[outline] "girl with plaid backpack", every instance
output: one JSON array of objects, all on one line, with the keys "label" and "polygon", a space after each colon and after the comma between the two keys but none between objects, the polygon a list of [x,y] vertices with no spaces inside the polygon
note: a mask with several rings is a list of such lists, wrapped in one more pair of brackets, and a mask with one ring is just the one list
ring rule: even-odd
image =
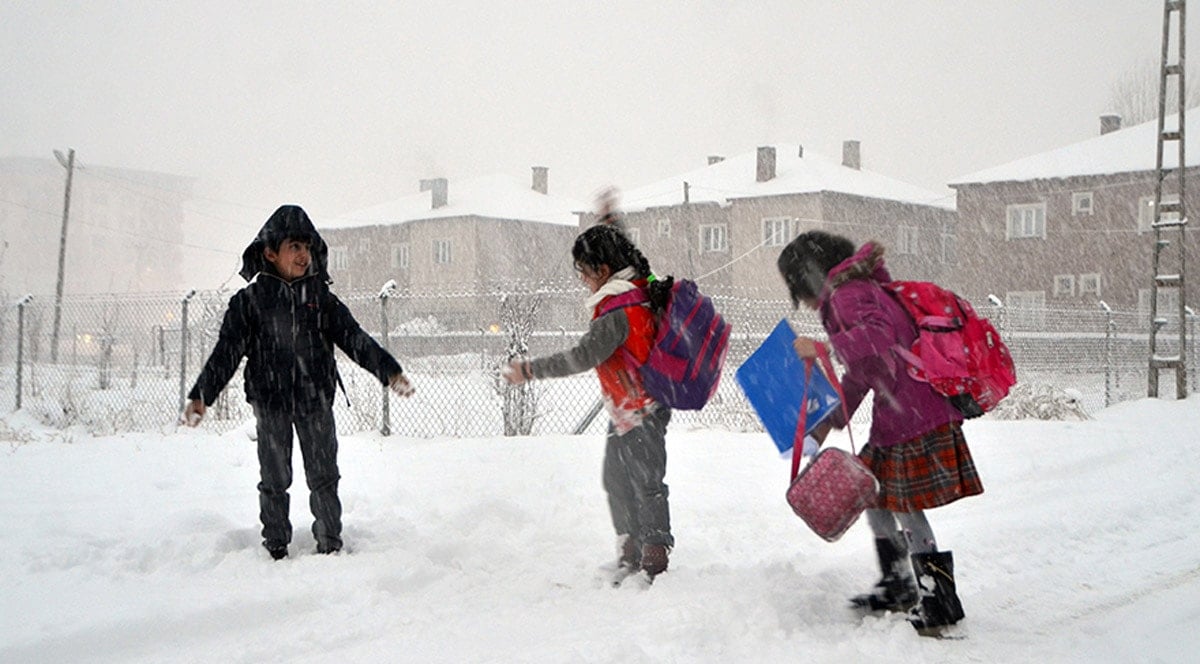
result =
[{"label": "girl with plaid backpack", "polygon": [[[856,250],[851,240],[817,230],[800,234],[781,252],[777,264],[795,307],[802,303],[818,312],[832,348],[847,371],[842,378],[848,414],[852,415],[870,390],[874,392],[870,437],[859,455],[880,482],[879,505],[865,512],[874,537],[882,578],[869,592],[851,599],[853,605],[871,610],[910,611],[908,619],[922,635],[935,635],[965,617],[957,595],[951,551],[939,551],[925,511],[984,491],[961,428],[963,416],[947,398],[911,376],[895,348],[909,348],[919,333],[912,318],[883,286],[892,281],[883,261],[884,248],[871,242]],[[815,339],[800,337],[795,340],[796,353],[803,358],[816,357]],[[831,427],[842,428],[849,422],[838,410],[815,434],[822,442]]]}]

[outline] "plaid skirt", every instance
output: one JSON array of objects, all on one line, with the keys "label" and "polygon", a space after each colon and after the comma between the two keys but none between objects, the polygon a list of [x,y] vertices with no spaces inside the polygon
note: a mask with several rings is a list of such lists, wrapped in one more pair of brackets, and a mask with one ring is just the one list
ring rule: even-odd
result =
[{"label": "plaid skirt", "polygon": [[945,505],[964,497],[983,493],[983,488],[959,423],[949,423],[911,440],[893,446],[878,448],[869,444],[858,454],[880,483],[879,508],[895,512],[912,512]]}]

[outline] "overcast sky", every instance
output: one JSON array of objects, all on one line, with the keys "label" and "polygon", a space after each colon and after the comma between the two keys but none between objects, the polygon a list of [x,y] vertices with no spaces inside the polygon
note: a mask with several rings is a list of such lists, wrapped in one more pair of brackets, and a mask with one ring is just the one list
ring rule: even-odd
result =
[{"label": "overcast sky", "polygon": [[836,157],[845,138],[861,140],[864,167],[935,190],[951,178],[1096,135],[1116,78],[1143,63],[1158,64],[1163,3],[1152,0],[928,0],[728,2],[224,2],[68,2],[5,0],[0,7],[0,155],[50,156],[52,149],[76,148],[80,162],[201,176],[211,197],[234,204],[226,214],[258,223],[280,202],[300,202],[319,219],[414,193],[420,177],[461,178],[497,173],[528,179],[530,165],[549,166],[551,192],[587,200],[604,184],[632,188],[703,165],[707,154],[735,154],[778,140]]}]

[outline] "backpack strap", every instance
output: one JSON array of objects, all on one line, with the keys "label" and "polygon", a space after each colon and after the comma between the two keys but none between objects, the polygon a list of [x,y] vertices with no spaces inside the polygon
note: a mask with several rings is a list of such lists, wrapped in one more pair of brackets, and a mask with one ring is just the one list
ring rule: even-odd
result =
[{"label": "backpack strap", "polygon": [[649,302],[648,296],[644,288],[635,287],[631,290],[613,296],[604,301],[600,306],[600,310],[599,314],[602,315],[619,308],[634,306]]}]

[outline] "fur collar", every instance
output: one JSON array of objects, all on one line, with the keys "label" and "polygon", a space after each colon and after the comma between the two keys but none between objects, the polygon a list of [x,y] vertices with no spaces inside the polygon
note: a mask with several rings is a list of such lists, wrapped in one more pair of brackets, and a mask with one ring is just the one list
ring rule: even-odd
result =
[{"label": "fur collar", "polygon": [[855,254],[832,269],[828,275],[826,288],[829,292],[853,279],[872,279],[883,282],[891,281],[884,265],[883,258],[885,251],[883,246],[874,242],[866,242]]}]

